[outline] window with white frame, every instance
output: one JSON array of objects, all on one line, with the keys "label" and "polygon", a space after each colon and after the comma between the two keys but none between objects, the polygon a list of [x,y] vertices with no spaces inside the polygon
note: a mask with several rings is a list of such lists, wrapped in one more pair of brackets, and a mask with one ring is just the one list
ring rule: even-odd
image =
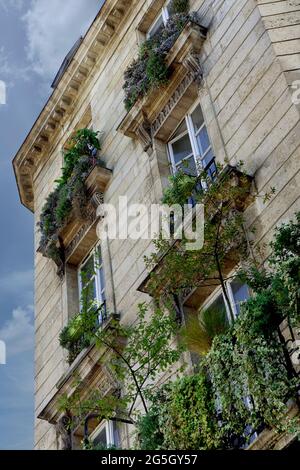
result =
[{"label": "window with white frame", "polygon": [[90,439],[94,446],[98,446],[104,449],[118,445],[118,440],[116,423],[111,421],[105,421],[100,424],[91,435]]},{"label": "window with white frame", "polygon": [[168,149],[173,171],[175,173],[180,169],[186,173],[195,176],[198,174],[200,169],[205,168],[210,168],[209,175],[213,178],[217,168],[212,164],[214,161],[214,156],[207,129],[200,104],[196,104],[191,110],[177,128],[168,144]]},{"label": "window with white frame", "polygon": [[88,256],[79,267],[78,279],[79,281],[79,292],[81,297],[84,290],[85,299],[83,300],[88,304],[90,309],[95,308],[99,309],[99,324],[102,324],[106,317],[105,281],[104,274],[102,255],[100,246],[97,246]]},{"label": "window with white frame", "polygon": [[167,24],[168,20],[170,17],[172,4],[172,0],[168,0],[161,9],[160,13],[150,27],[147,33],[147,39],[148,39],[154,36],[160,32],[161,28],[162,28]]},{"label": "window with white frame", "polygon": [[[233,314],[236,318],[240,312],[241,303],[245,301],[249,298],[250,294],[248,286],[240,281],[238,277],[234,277],[234,278],[225,282],[228,296]],[[219,310],[225,310],[229,321],[231,321],[231,317],[227,303],[222,290],[218,290],[218,291],[207,304],[204,308],[211,308]]]}]

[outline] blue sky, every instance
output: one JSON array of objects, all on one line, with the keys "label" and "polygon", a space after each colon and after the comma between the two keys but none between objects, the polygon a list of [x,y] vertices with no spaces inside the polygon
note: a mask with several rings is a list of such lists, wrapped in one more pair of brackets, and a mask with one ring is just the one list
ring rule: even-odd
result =
[{"label": "blue sky", "polygon": [[6,83],[7,99],[5,105],[0,104],[0,219],[1,223],[0,238],[1,261],[0,266],[0,340],[5,341],[7,348],[7,365],[0,365],[0,449],[31,449],[33,445],[33,407],[34,393],[33,384],[34,366],[33,351],[34,347],[33,278],[33,215],[20,204],[11,162],[51,92],[50,85],[65,55],[80,35],[84,33],[101,6],[101,0],[6,0],[0,0],[0,79]]}]

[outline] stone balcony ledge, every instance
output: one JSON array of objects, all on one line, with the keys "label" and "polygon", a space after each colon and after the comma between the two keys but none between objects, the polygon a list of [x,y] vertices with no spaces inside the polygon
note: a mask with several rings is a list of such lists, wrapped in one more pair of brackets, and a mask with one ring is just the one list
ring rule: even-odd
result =
[{"label": "stone balcony ledge", "polygon": [[166,64],[171,72],[171,76],[168,85],[151,91],[143,99],[139,99],[122,120],[117,129],[125,135],[132,138],[140,140],[146,152],[152,145],[153,138],[158,138],[164,140],[174,129],[184,116],[189,108],[197,97],[197,86],[195,86],[196,81],[201,81],[202,75],[202,70],[200,65],[198,56],[206,37],[207,29],[200,25],[193,22],[189,21],[181,33],[166,57]]},{"label": "stone balcony ledge", "polygon": [[[97,240],[96,227],[98,219],[97,214],[97,207],[104,201],[104,192],[110,181],[112,176],[112,171],[102,166],[96,165],[92,169],[85,181],[85,184],[89,199],[86,213],[86,217],[80,219],[73,208],[66,222],[57,234],[58,238],[57,245],[61,252],[61,258],[57,263],[59,270],[65,262],[75,265],[79,263],[84,255],[90,250]],[[43,247],[40,245],[37,251],[47,257],[47,246]]]},{"label": "stone balcony ledge", "polygon": [[[242,212],[250,205],[253,200],[251,192],[253,177],[242,172],[235,167],[227,164],[217,176],[216,184],[218,184],[218,180],[222,182],[222,178],[228,177],[228,184],[235,186],[244,187],[246,190],[243,197],[235,201],[235,207],[238,211]],[[214,288],[214,287],[201,284],[198,286],[192,286],[184,291],[182,294],[183,295],[182,300],[185,305],[189,307],[194,307],[201,304],[210,294]],[[144,278],[137,288],[138,291],[151,295],[151,290],[150,288],[152,273],[158,273],[164,267],[164,259],[172,248],[180,245],[180,240],[171,240],[170,245],[167,250],[159,254],[158,262]],[[233,269],[237,262],[237,258],[234,248],[228,250],[225,269],[229,272]],[[213,217],[214,213],[212,208],[206,206],[206,216]]]},{"label": "stone balcony ledge", "polygon": [[[87,397],[89,393],[95,389],[95,385],[101,390],[104,396],[117,388],[118,386],[105,364],[109,362],[110,352],[105,346],[99,347],[93,343],[79,354],[60,379],[56,385],[57,390],[54,394],[43,407],[39,413],[37,418],[45,420],[52,424],[56,424],[62,413],[59,404],[61,399],[66,396],[69,398],[79,391],[83,400]],[[111,322],[117,318],[112,314],[100,328],[105,329],[111,328]]]}]

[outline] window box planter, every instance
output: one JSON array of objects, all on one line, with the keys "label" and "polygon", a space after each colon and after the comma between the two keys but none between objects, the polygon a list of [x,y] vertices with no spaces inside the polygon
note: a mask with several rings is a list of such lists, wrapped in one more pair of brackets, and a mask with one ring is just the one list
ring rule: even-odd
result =
[{"label": "window box planter", "polygon": [[57,241],[54,248],[52,239],[44,246],[40,245],[37,251],[49,258],[49,249],[51,254],[54,253],[51,257],[58,267],[58,274],[63,274],[64,270],[64,265],[66,261],[76,264],[82,253],[94,244],[96,234],[97,208],[103,201],[104,192],[112,176],[112,171],[98,164],[92,167],[90,172],[85,180],[85,187],[87,194],[89,200],[85,209],[84,214],[78,214],[78,211],[73,206],[71,211],[63,225],[56,233]]},{"label": "window box planter", "polygon": [[[166,57],[166,64],[170,72],[170,78],[168,84],[162,88],[152,90],[142,99],[138,99],[119,125],[118,130],[129,137],[140,140],[145,150],[151,147],[153,137],[164,138],[173,131],[176,126],[187,112],[197,96],[197,87],[194,83],[201,78],[201,69],[197,55],[200,53],[207,32],[206,28],[191,21],[189,21],[186,25]],[[164,130],[161,129],[164,124]]]},{"label": "window box planter", "polygon": [[[93,315],[88,325],[84,323],[84,317],[80,313],[70,319],[69,323],[63,331],[63,338],[61,335],[60,340],[61,346],[68,351],[69,354],[68,361],[71,366],[76,359],[85,349],[90,347],[93,343],[90,338],[99,330],[106,330],[112,327],[112,321],[118,320],[118,316],[114,315],[108,315],[106,309],[106,305],[105,303],[99,307],[96,315]],[[101,317],[101,322],[98,318]]]}]

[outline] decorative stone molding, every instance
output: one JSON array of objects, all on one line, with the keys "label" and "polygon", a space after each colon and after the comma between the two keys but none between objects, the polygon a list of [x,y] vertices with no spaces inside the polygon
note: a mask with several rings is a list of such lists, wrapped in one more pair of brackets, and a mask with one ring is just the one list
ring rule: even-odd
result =
[{"label": "decorative stone molding", "polygon": [[58,450],[72,450],[72,435],[70,427],[70,417],[67,415],[63,415],[58,421],[56,425],[55,426],[57,437],[57,446]]},{"label": "decorative stone molding", "polygon": [[141,143],[145,152],[151,147],[152,147],[152,134],[151,125],[146,116],[144,116],[144,120],[142,122],[138,127],[136,131],[137,136]]},{"label": "decorative stone molding", "polygon": [[199,54],[206,37],[207,30],[202,26],[189,21],[166,57],[166,65],[172,72],[171,77],[167,86],[158,90],[154,90],[142,99],[138,100],[119,125],[118,130],[127,136],[139,140],[142,144],[145,151],[151,148],[155,137],[163,140],[167,139],[177,123],[181,121],[187,111],[197,97],[198,93],[197,89],[202,78],[202,71],[199,59]]},{"label": "decorative stone molding", "polygon": [[199,55],[194,52],[190,52],[183,60],[183,64],[186,69],[190,72],[199,85],[201,84],[203,76],[203,73],[202,68],[200,62]]},{"label": "decorative stone molding", "polygon": [[164,107],[160,112],[152,124],[152,133],[155,138],[159,131],[172,113],[175,109],[178,104],[183,97],[185,93],[189,88],[194,81],[196,76],[195,76],[194,72],[189,71],[172,95]]},{"label": "decorative stone molding", "polygon": [[115,0],[104,3],[98,15],[76,52],[72,60],[62,75],[57,85],[29,134],[15,157],[13,161],[21,201],[29,210],[34,211],[34,200],[33,181],[34,175],[41,162],[49,157],[49,149],[56,135],[65,123],[71,113],[80,88],[92,77],[93,70],[105,48],[116,34],[119,26],[135,2],[130,2],[130,9],[126,0]]}]

